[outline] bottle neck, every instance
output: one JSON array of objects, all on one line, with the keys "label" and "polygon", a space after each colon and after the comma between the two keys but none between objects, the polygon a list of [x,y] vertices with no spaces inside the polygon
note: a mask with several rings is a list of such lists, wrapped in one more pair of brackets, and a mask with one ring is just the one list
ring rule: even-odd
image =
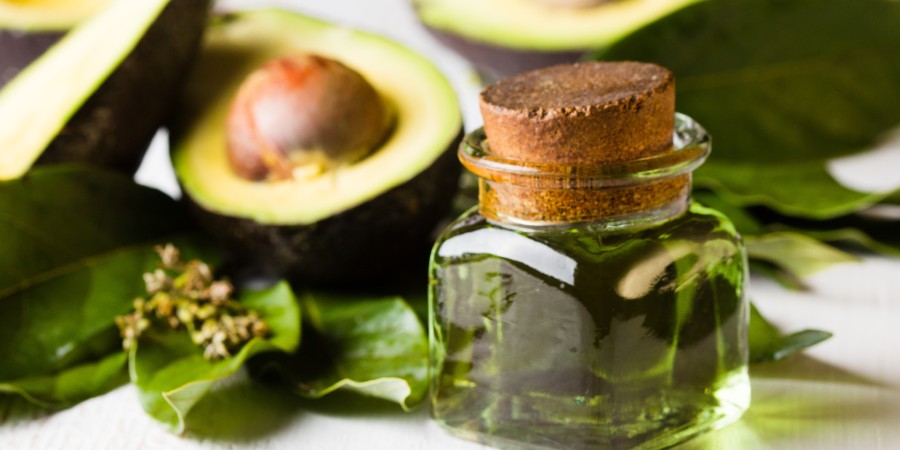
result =
[{"label": "bottle neck", "polygon": [[645,183],[617,186],[562,188],[536,188],[497,180],[479,179],[479,212],[490,221],[500,224],[524,228],[540,228],[579,223],[601,223],[604,227],[617,228],[646,227],[667,221],[684,213],[689,206],[691,187],[690,173],[668,178],[651,180]]},{"label": "bottle neck", "polygon": [[666,221],[685,212],[689,203],[693,170],[701,165],[710,152],[710,138],[703,128],[687,116],[676,114],[673,149],[633,160],[592,162],[526,161],[498,156],[492,152],[483,130],[477,130],[467,135],[458,153],[462,164],[479,178],[480,213],[493,222],[526,228],[602,222],[603,227],[645,226]]}]

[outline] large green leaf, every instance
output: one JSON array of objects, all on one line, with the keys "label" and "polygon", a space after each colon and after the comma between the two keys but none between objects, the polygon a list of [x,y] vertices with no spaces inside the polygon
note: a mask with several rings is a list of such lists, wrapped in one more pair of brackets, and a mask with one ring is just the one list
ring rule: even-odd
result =
[{"label": "large green leaf", "polygon": [[814,219],[828,219],[852,213],[877,203],[888,197],[892,193],[865,193],[854,191],[837,183],[826,170],[824,162],[812,159],[808,161],[781,164],[764,162],[754,163],[749,162],[733,163],[713,160],[696,172],[695,182],[698,186],[712,189],[730,202],[738,206],[762,205],[789,215]]},{"label": "large green leaf", "polygon": [[655,62],[672,69],[677,79],[678,109],[700,121],[714,135],[714,150],[709,163],[697,172],[697,183],[717,190],[739,205],[763,204],[787,214],[816,218],[837,217],[880,200],[885,196],[856,192],[839,185],[825,170],[824,162],[828,158],[869,148],[882,134],[900,122],[900,41],[897,37],[900,3],[886,0],[707,0],[672,14],[632,34],[592,57],[607,60],[637,60]]},{"label": "large green leaf", "polygon": [[743,235],[756,235],[762,233],[762,224],[752,215],[744,209],[724,199],[713,191],[698,189],[692,193],[693,200],[710,207],[726,215],[735,226],[736,230]]},{"label": "large green leaf", "polygon": [[[803,246],[805,254],[810,255],[811,246],[817,246],[829,254],[828,260],[838,264],[853,258],[847,254],[839,255],[834,247],[824,248],[820,247],[822,242],[866,249],[888,255],[900,255],[900,233],[896,233],[900,222],[894,213],[879,214],[874,210],[864,210],[860,212],[826,220],[805,219],[783,215],[763,207],[743,208],[708,190],[700,190],[694,192],[695,199],[722,212],[729,217],[739,231],[747,238],[751,259],[757,261],[763,260],[774,263],[787,258],[795,261],[778,265],[782,268],[795,264],[803,265],[803,260],[816,265],[818,257],[812,258],[795,255],[772,246],[763,247],[755,245],[764,242],[768,235],[778,234],[793,241],[804,240],[808,242],[790,242],[789,247]],[[896,208],[891,205],[880,205],[875,208]],[[776,250],[779,255],[769,255],[769,250]],[[799,270],[811,274],[817,270]],[[808,238],[820,241],[818,244]],[[758,238],[764,240],[754,242]]]},{"label": "large green leaf", "polygon": [[831,333],[818,330],[804,330],[788,335],[784,335],[761,315],[756,307],[751,304],[751,309],[749,333],[749,344],[750,362],[755,363],[779,360],[819,343],[831,337]]},{"label": "large green leaf", "polygon": [[63,406],[103,392],[121,380],[121,372],[114,371],[118,359],[106,357],[121,348],[113,318],[130,309],[133,298],[143,293],[142,273],[154,265],[156,257],[152,249],[154,244],[162,243],[186,227],[180,206],[158,191],[136,185],[130,178],[93,169],[72,167],[38,168],[19,180],[0,183],[0,247],[0,361],[0,390],[17,393],[45,405]]},{"label": "large green leaf", "polygon": [[746,244],[749,258],[755,273],[761,273],[770,276],[789,288],[798,289],[806,288],[802,279],[834,265],[858,261],[857,257],[824,243],[812,236],[783,227],[766,226],[760,218],[749,210],[739,207],[708,190],[698,190],[694,195],[694,199],[723,213],[728,217],[743,236]]},{"label": "large green leaf", "polygon": [[192,342],[187,332],[166,330],[162,331],[150,330],[141,335],[137,345],[129,352],[129,369],[132,381],[139,389],[141,405],[147,413],[176,433],[182,433],[186,427],[186,417],[195,404],[212,388],[213,384],[234,374],[251,356],[265,352],[292,352],[298,347],[300,340],[300,308],[287,282],[280,282],[267,290],[249,292],[242,296],[240,303],[250,309],[257,311],[267,323],[272,333],[269,339],[254,338],[232,357],[217,361],[209,361],[204,358],[202,349]]},{"label": "large green leaf", "polygon": [[900,256],[900,238],[896,231],[900,225],[895,223],[890,226],[893,230],[892,234],[886,235],[880,235],[877,230],[871,230],[865,226],[828,229],[806,229],[798,231],[820,240],[840,244],[850,244],[865,248],[875,252],[889,255]]},{"label": "large green leaf", "polygon": [[801,278],[807,277],[838,264],[861,261],[858,257],[842,251],[815,239],[796,232],[782,231],[756,236],[747,237],[746,241],[748,254],[750,258],[764,261],[775,265]]},{"label": "large green leaf", "polygon": [[176,203],[161,192],[137,185],[130,178],[96,169],[72,166],[51,166],[34,170],[21,179],[0,183],[0,236],[9,237],[0,241],[0,300],[44,281],[89,265],[106,258],[126,246],[137,246],[184,229],[186,221]]},{"label": "large green leaf", "polygon": [[768,223],[767,228],[771,230],[791,230],[820,240],[837,244],[859,247],[889,255],[900,255],[900,220],[875,217],[862,213],[849,215],[823,221],[805,220],[771,213],[770,211],[759,210],[754,212],[759,219]]},{"label": "large green leaf", "polygon": [[127,381],[126,364],[127,358],[125,353],[117,351],[95,362],[89,362],[64,369],[54,374],[21,378],[17,380],[0,382],[0,392],[18,394],[32,403],[49,408],[67,406],[109,391]]},{"label": "large green leaf", "polygon": [[394,402],[407,411],[420,403],[427,389],[428,344],[424,329],[413,309],[400,297],[377,298],[360,296],[319,293],[305,293],[301,298],[307,321],[304,334],[304,343],[299,352],[288,357],[277,356],[269,359],[255,369],[258,374],[274,371],[288,382],[301,395],[311,398],[319,398],[341,389]]}]

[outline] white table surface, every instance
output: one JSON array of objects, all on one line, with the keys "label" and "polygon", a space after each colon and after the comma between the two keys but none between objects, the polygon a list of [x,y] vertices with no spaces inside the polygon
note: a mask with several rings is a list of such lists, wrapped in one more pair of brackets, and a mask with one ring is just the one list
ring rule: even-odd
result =
[{"label": "white table surface", "polygon": [[[834,338],[804,353],[780,362],[752,366],[753,404],[741,421],[682,445],[683,449],[900,449],[900,259],[865,255],[862,262],[842,265],[808,278],[809,292],[789,292],[765,278],[754,277],[750,292],[763,314],[786,331],[817,328],[834,332]],[[135,392],[129,385],[61,412],[47,414],[21,402],[0,397],[0,450],[66,449],[390,449],[476,449],[484,447],[450,437],[430,421],[424,408],[408,415],[390,405],[345,395],[314,402],[238,382],[217,400],[205,403],[198,412],[205,425],[186,436],[171,435],[141,411]],[[448,76],[459,94],[468,130],[480,125],[476,101],[479,88],[465,62],[430,39],[417,24],[406,0],[313,0],[275,1],[225,0],[219,6],[236,7],[284,6],[340,23],[385,34],[427,55]],[[881,189],[900,186],[900,147],[893,145],[874,153],[835,162],[830,168],[839,181],[859,189]],[[176,195],[177,187],[168,164],[164,142],[157,141],[137,179]],[[227,401],[232,407],[218,407]]]}]

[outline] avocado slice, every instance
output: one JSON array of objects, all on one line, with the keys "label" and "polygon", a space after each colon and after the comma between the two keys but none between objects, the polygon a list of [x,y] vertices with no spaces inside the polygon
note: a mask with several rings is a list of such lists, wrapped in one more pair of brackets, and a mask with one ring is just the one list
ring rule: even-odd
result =
[{"label": "avocado slice", "polygon": [[521,72],[555,64],[575,62],[586,50],[602,48],[658,18],[702,0],[430,0],[412,0],[421,21],[440,41],[471,61],[481,73],[491,79],[498,79]]},{"label": "avocado slice", "polygon": [[0,72],[11,78],[0,91],[0,180],[18,178],[35,163],[87,162],[125,171],[135,171],[156,131],[162,123],[199,42],[209,9],[210,0],[34,0],[25,2],[0,0],[0,43],[3,49]]},{"label": "avocado slice", "polygon": [[[460,169],[455,152],[461,135],[462,121],[454,91],[442,74],[425,58],[382,36],[351,30],[279,9],[236,13],[218,19],[208,28],[203,49],[190,78],[170,131],[173,165],[185,194],[202,226],[238,256],[247,259],[258,272],[293,275],[306,284],[344,284],[380,277],[408,261],[412,252],[428,247],[427,237],[448,211],[458,184]],[[247,180],[235,174],[228,160],[225,129],[230,105],[246,76],[270,60],[295,53],[315,54],[337,60],[363,75],[396,114],[392,131],[373,152],[360,161],[336,167],[320,175],[272,182]],[[427,251],[415,263],[426,261]]]},{"label": "avocado slice", "polygon": [[30,0],[26,1],[16,0],[0,0],[0,46],[3,50],[0,54],[0,88],[4,85],[18,72],[43,53],[73,27],[97,13],[111,1],[109,0]]},{"label": "avocado slice", "polygon": [[112,0],[0,0],[0,28],[8,30],[12,29],[22,31],[65,31],[96,14],[109,4]]}]

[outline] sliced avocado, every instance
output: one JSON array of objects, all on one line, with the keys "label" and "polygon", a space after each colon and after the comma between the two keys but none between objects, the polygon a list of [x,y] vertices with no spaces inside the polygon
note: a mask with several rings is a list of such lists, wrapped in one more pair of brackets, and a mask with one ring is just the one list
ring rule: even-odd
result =
[{"label": "sliced avocado", "polygon": [[109,4],[112,0],[0,0],[0,29],[14,30],[31,32],[38,31],[65,31],[96,14]]},{"label": "sliced avocado", "polygon": [[79,23],[93,16],[112,0],[0,0],[0,50],[0,88],[4,85],[23,68],[42,54],[68,31]]},{"label": "sliced avocado", "polygon": [[[232,14],[215,21],[207,31],[205,44],[190,79],[170,133],[174,168],[188,200],[194,205],[201,224],[225,245],[266,272],[294,274],[305,284],[346,283],[376,277],[392,271],[416,248],[427,248],[426,238],[449,209],[461,169],[454,152],[461,134],[462,122],[454,91],[441,73],[424,58],[398,44],[380,36],[344,28],[285,11],[265,10]],[[395,112],[393,130],[373,152],[360,161],[337,167],[319,175],[278,181],[251,181],[236,175],[229,163],[226,145],[226,123],[231,103],[246,76],[270,60],[297,53],[315,54],[337,60],[361,74]]]},{"label": "sliced avocado", "polygon": [[500,78],[524,71],[548,65],[575,61],[585,50],[601,48],[658,18],[702,0],[589,0],[579,1],[557,0],[412,0],[421,20],[441,41],[472,61],[480,71],[492,78]]},{"label": "sliced avocado", "polygon": [[[209,8],[209,0],[82,0],[76,1],[50,0],[18,1],[0,0],[0,39],[5,55],[17,55],[8,59],[0,57],[0,74],[14,75],[0,92],[0,180],[19,177],[37,162],[87,162],[127,171],[135,171],[152,137],[161,124],[199,42]],[[57,34],[75,24],[74,28],[27,66],[22,65],[56,39]]]}]

